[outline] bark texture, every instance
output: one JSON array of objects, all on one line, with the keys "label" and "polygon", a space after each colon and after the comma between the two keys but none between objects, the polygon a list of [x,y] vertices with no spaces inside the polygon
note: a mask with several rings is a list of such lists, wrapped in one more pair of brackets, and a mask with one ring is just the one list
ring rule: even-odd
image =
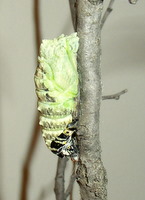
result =
[{"label": "bark texture", "polygon": [[80,78],[80,107],[78,135],[78,143],[80,155],[80,159],[78,163],[77,176],[77,181],[80,186],[81,200],[106,200],[107,198],[106,184],[107,184],[106,172],[101,159],[101,150],[99,136],[99,118],[100,104],[102,96],[101,79],[100,64],[101,46],[100,48],[101,17],[103,4],[101,0],[92,1],[86,0],[78,0],[77,5],[77,29],[78,35],[80,39],[80,45],[78,55],[78,67]]}]

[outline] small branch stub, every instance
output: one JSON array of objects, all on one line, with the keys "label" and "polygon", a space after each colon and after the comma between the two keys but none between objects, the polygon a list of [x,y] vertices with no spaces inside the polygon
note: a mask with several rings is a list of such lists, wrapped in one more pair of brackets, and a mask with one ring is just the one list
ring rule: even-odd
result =
[{"label": "small branch stub", "polygon": [[129,0],[129,3],[132,4],[136,4],[138,0]]},{"label": "small branch stub", "polygon": [[114,4],[115,0],[110,0],[109,4],[102,18],[101,23],[101,28],[102,30],[103,26],[111,12],[112,12],[113,8],[112,9],[113,5],[113,2]]},{"label": "small branch stub", "polygon": [[110,99],[119,100],[121,95],[122,95],[128,92],[128,90],[126,89],[124,90],[123,90],[120,92],[115,94],[102,96],[102,100],[109,100]]}]

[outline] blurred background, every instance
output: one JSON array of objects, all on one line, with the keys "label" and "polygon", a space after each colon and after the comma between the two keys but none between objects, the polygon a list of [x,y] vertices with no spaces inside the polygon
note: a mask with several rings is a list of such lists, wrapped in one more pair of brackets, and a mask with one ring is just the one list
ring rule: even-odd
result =
[{"label": "blurred background", "polygon": [[[141,200],[145,199],[145,96],[145,1],[138,0],[137,5],[130,5],[127,0],[116,1],[113,7],[113,11],[108,18],[102,30],[102,74],[103,94],[106,95],[119,92],[124,89],[128,89],[128,93],[124,94],[119,101],[113,100],[107,100],[102,102],[101,113],[101,121],[100,136],[102,147],[102,157],[108,176],[109,181],[108,186],[108,200]],[[23,1],[15,0],[0,0],[0,66],[0,130],[0,200],[21,200],[22,172],[23,165],[27,154],[34,127],[37,110],[36,107],[36,98],[33,78],[37,63],[37,48],[35,36],[34,9],[34,1],[27,0]],[[56,170],[57,157],[52,154],[46,147],[40,133],[32,159],[30,167],[30,179],[28,187],[28,196],[27,200],[39,200],[46,199],[55,200],[53,189]],[[41,35],[43,39],[52,39],[63,33],[68,34],[73,32],[68,1],[64,0],[59,1],[57,0],[40,0]],[[80,199],[77,184],[75,184],[74,199]],[[66,179],[69,178],[71,171],[71,164],[67,165]],[[104,1],[104,12],[109,2],[110,1]]]}]

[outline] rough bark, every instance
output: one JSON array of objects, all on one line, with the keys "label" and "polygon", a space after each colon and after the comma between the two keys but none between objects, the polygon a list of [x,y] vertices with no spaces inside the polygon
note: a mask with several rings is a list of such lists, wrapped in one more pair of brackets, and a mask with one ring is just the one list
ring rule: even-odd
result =
[{"label": "rough bark", "polygon": [[101,17],[103,4],[101,0],[92,1],[84,0],[78,0],[77,5],[77,29],[78,35],[80,39],[80,45],[78,55],[78,64],[80,79],[80,107],[78,135],[78,143],[80,155],[80,159],[78,163],[77,176],[77,181],[80,186],[81,200],[103,200],[107,199],[106,185],[107,183],[106,172],[104,168],[103,164],[101,160],[101,150],[99,136],[99,118],[100,104],[102,96],[101,80],[100,63],[101,48],[100,45],[100,35],[101,30],[100,26],[101,22]]}]

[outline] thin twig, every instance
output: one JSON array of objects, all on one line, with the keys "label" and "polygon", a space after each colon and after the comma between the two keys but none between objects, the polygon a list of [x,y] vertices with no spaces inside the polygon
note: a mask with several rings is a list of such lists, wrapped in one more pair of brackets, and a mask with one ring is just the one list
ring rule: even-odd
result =
[{"label": "thin twig", "polygon": [[70,200],[72,199],[72,194],[74,183],[76,179],[75,168],[75,162],[73,162],[72,175],[71,175],[69,184],[67,188],[64,196],[64,200],[66,200],[69,195],[70,195]]},{"label": "thin twig", "polygon": [[64,181],[64,176],[67,160],[68,162],[68,158],[64,157],[66,158],[58,158],[57,168],[55,180],[55,185],[54,190],[56,198],[56,200],[63,200],[64,198],[64,189],[65,191],[64,185],[65,179]]},{"label": "thin twig", "polygon": [[[74,182],[76,177],[75,174],[75,162],[73,162],[73,165],[72,174],[70,178],[70,182],[67,189],[66,190],[65,194],[64,195],[64,200],[66,200],[69,195],[72,196],[71,193],[72,193],[73,185]],[[46,186],[43,188],[42,188],[40,193],[37,199],[38,200],[43,200],[49,197],[47,196],[50,195],[50,190],[49,192],[50,185],[48,185]],[[61,166],[61,170],[64,171],[65,171],[65,166],[64,166],[65,164],[65,160],[64,162],[60,164],[60,161],[57,167],[57,171]],[[65,182],[61,183],[64,184],[64,183]],[[63,176],[64,178],[64,173]],[[58,174],[57,175],[58,177]]]},{"label": "thin twig", "polygon": [[[102,18],[101,23],[101,29],[102,29],[105,22],[108,17],[112,11],[113,10],[112,6],[113,8],[113,2],[114,4],[115,0],[110,0],[110,2]],[[136,4],[138,0],[128,0],[130,4]],[[70,1],[71,1],[72,0],[70,0]]]},{"label": "thin twig", "polygon": [[124,90],[121,91],[121,92],[114,94],[110,95],[102,96],[102,100],[106,100],[110,99],[119,100],[120,96],[128,92],[128,90],[126,89]]},{"label": "thin twig", "polygon": [[102,29],[105,22],[109,15],[112,11],[113,9],[112,10],[113,2],[114,4],[115,0],[110,0],[110,2],[102,18],[101,23],[101,29]]},{"label": "thin twig", "polygon": [[39,120],[37,115],[36,120],[32,134],[31,140],[29,145],[25,160],[23,165],[22,178],[21,189],[20,196],[20,200],[27,200],[27,195],[29,179],[29,171],[33,155],[34,155],[34,151],[35,151],[38,139],[39,134],[38,134],[40,129],[39,126],[39,122],[38,124]]},{"label": "thin twig", "polygon": [[[57,181],[55,182],[55,186],[57,187],[59,191],[58,193],[59,193],[61,189],[62,190],[64,194],[64,189],[61,188],[64,187],[64,174],[66,166],[67,159],[66,161],[66,159],[64,160],[60,158],[58,158],[57,170],[56,177]],[[73,165],[72,174],[70,178],[70,182],[67,189],[66,190],[65,194],[64,195],[64,200],[66,200],[69,195],[70,195],[71,200],[72,200],[72,193],[74,182],[76,178],[75,173],[75,164],[73,161]],[[49,186],[46,186],[46,187],[42,189],[40,194],[39,195],[38,200],[42,200],[46,198],[48,195],[49,194],[48,191]],[[61,197],[59,197],[59,199],[63,198],[63,196]],[[60,187],[58,184],[59,181]],[[60,179],[62,180],[59,180]],[[55,189],[56,191],[56,188]]]},{"label": "thin twig", "polygon": [[37,57],[39,53],[40,42],[41,44],[41,37],[42,39],[41,34],[41,29],[40,25],[41,27],[40,22],[40,12],[39,14],[40,10],[39,12],[40,4],[39,0],[34,0],[34,17],[35,31],[35,35],[36,45]]},{"label": "thin twig", "polygon": [[77,21],[76,10],[76,0],[69,0],[69,2],[71,14],[72,21],[74,30],[76,31],[77,26],[76,28],[77,25]]},{"label": "thin twig", "polygon": [[[21,189],[20,194],[20,200],[27,200],[27,195],[29,180],[29,171],[32,159],[35,151],[39,136],[40,129],[39,122],[39,116],[40,115],[36,114],[36,117],[33,130],[32,131],[31,141],[30,142],[26,156],[23,166],[22,177]],[[40,27],[39,16],[39,0],[34,0],[34,16],[35,32],[36,50],[37,56],[38,54],[41,37]]]}]

